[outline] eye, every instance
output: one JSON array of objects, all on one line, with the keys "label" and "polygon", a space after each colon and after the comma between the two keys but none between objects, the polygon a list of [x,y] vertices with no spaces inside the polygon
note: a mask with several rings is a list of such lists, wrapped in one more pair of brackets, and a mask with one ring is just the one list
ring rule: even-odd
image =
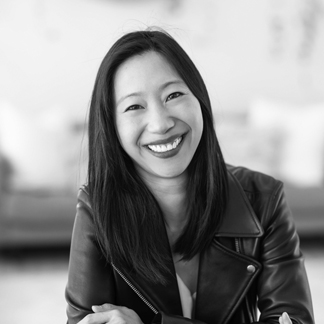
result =
[{"label": "eye", "polygon": [[166,101],[167,101],[178,98],[179,97],[183,95],[183,93],[179,92],[175,92],[171,94],[167,97]]},{"label": "eye", "polygon": [[125,112],[128,111],[132,111],[137,110],[143,108],[139,105],[131,105],[133,106],[129,106],[125,111]]}]

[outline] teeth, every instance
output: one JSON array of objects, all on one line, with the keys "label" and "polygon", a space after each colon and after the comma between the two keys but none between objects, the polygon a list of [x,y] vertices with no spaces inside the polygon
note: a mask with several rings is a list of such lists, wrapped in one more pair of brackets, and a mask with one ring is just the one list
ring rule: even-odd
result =
[{"label": "teeth", "polygon": [[180,143],[182,141],[182,137],[178,137],[173,143],[170,143],[162,145],[148,145],[148,146],[152,151],[157,152],[166,152],[175,149]]},{"label": "teeth", "polygon": [[173,149],[173,145],[171,144],[167,144],[167,149],[168,151],[172,149]]}]

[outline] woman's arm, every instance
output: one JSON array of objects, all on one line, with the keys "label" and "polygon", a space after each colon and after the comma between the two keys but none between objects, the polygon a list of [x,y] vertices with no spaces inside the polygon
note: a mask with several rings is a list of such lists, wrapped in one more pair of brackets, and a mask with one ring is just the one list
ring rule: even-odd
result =
[{"label": "woman's arm", "polygon": [[92,213],[87,194],[81,189],[78,196],[78,202],[76,210],[76,216],[73,230],[70,255],[68,278],[68,282],[66,288],[66,299],[68,304],[67,308],[68,324],[76,324],[88,314],[92,313],[91,306],[115,302],[115,290],[112,269],[105,259],[100,250],[95,237],[94,227]]},{"label": "woman's arm", "polygon": [[261,312],[260,323],[273,323],[275,316],[284,312],[288,312],[292,323],[305,324],[314,324],[311,296],[304,264],[304,260],[299,248],[299,239],[295,227],[290,209],[287,203],[282,184],[280,185],[274,193],[270,204],[268,207],[268,215],[267,224],[264,224],[265,232],[262,243],[261,260],[263,267],[262,271],[258,280],[258,306]]}]

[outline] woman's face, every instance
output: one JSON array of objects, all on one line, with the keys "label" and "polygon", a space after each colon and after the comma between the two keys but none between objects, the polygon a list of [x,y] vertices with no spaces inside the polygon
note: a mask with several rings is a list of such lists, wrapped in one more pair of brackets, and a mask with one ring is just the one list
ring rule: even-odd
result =
[{"label": "woman's face", "polygon": [[123,148],[133,161],[140,175],[144,177],[174,178],[183,174],[193,157],[201,138],[203,129],[203,122],[200,104],[197,99],[191,92],[175,70],[164,57],[152,51],[143,54],[134,56],[127,60],[117,69],[114,81],[115,120],[118,137]]}]

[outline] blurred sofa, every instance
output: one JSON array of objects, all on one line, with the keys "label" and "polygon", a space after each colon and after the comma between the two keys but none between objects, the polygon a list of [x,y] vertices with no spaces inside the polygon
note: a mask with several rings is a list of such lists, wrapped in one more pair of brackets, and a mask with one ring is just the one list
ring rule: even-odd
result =
[{"label": "blurred sofa", "polygon": [[12,248],[69,247],[75,214],[76,199],[75,195],[69,194],[64,195],[64,192],[46,192],[42,190],[41,192],[30,191],[12,192],[2,192],[0,201],[1,205],[0,212],[0,249]]},{"label": "blurred sofa", "polygon": [[26,110],[7,105],[0,105],[0,248],[25,247],[48,247],[69,246],[75,214],[77,192],[79,185],[85,181],[84,171],[86,166],[86,160],[82,154],[82,145],[85,135],[84,114],[75,117],[64,107],[50,107],[36,115],[31,114]]}]

